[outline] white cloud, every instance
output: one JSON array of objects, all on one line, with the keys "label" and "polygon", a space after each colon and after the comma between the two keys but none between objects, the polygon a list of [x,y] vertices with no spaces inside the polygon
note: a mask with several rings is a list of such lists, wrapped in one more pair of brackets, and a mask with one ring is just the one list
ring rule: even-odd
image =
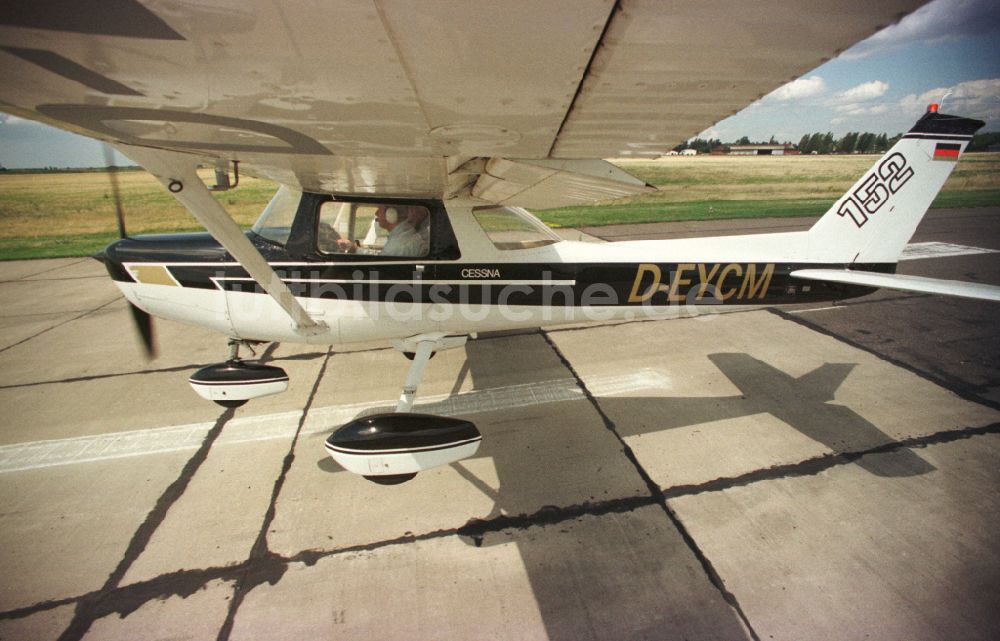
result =
[{"label": "white cloud", "polygon": [[882,104],[871,106],[866,106],[855,104],[834,106],[835,111],[854,117],[868,115],[878,115],[888,113],[891,109],[889,105]]},{"label": "white cloud", "polygon": [[872,104],[869,103],[882,97],[889,91],[889,84],[880,80],[872,80],[858,85],[838,93],[825,102],[826,106],[839,113],[854,117],[866,115],[874,115],[885,113],[890,108],[883,102]]},{"label": "white cloud", "polygon": [[884,95],[889,90],[889,84],[879,80],[874,80],[869,82],[863,83],[852,88],[839,93],[836,99],[848,102],[857,102],[876,99]]},{"label": "white cloud", "polygon": [[772,92],[768,97],[772,98],[779,101],[788,101],[811,97],[818,95],[826,91],[826,84],[822,77],[814,75],[807,78],[800,78],[786,84]]},{"label": "white cloud", "polygon": [[901,99],[898,105],[901,111],[912,117],[916,117],[923,113],[931,103],[941,103],[941,112],[984,120],[992,124],[1000,120],[1000,78],[962,82],[952,87],[934,88],[919,95],[911,94]]}]

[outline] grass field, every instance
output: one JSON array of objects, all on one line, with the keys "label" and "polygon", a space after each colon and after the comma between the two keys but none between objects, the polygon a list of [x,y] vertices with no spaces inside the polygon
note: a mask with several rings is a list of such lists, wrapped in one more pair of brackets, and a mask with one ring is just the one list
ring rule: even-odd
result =
[{"label": "grass field", "polygon": [[[620,160],[613,161],[625,170],[660,189],[656,194],[595,206],[571,207],[536,212],[550,226],[578,227],[593,225],[688,220],[799,216],[820,216],[875,163],[876,155],[853,156],[773,156],[769,157],[727,156],[669,157],[654,161]],[[1000,205],[1000,153],[964,155],[933,205],[937,207],[968,207]]]},{"label": "grass field", "polygon": [[[112,185],[108,174],[100,172],[73,173],[0,174],[0,260],[31,258],[92,255],[118,236]],[[149,174],[143,171],[124,171],[117,174],[128,234],[181,232],[202,230],[200,224]],[[250,226],[278,188],[273,182],[241,176],[239,188],[214,195],[241,225]],[[209,169],[202,177],[210,183],[214,175]]]},{"label": "grass field", "polygon": [[[591,206],[554,209],[535,212],[549,225],[560,228],[677,220],[820,215],[874,163],[875,156],[703,157],[671,157],[653,161],[616,160],[624,170],[658,187],[660,192],[644,197]],[[0,260],[91,255],[117,236],[111,184],[107,173],[0,174]],[[140,170],[117,173],[129,234],[192,231],[201,227],[150,175]],[[964,155],[934,205],[940,207],[1000,206],[1000,153]],[[277,187],[271,182],[243,176],[238,189],[215,195],[241,225],[251,225]]]}]

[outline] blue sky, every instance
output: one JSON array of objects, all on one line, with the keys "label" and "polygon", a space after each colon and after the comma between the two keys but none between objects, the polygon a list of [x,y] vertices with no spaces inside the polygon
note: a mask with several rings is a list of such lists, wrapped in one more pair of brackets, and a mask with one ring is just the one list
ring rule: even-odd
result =
[{"label": "blue sky", "polygon": [[[939,102],[946,92],[952,92],[942,105],[942,111],[986,120],[986,130],[1000,131],[1000,7],[995,0],[935,0],[892,26],[845,52],[839,57],[806,74],[700,134],[730,142],[745,135],[754,140],[768,140],[772,135],[782,141],[798,142],[804,133],[833,131],[838,137],[849,131],[868,131],[892,135],[908,130],[930,102]],[[105,162],[102,146],[94,141],[17,118],[0,118],[0,164],[9,168],[56,166],[61,167],[103,166]]]},{"label": "blue sky", "polygon": [[804,133],[833,131],[838,137],[850,131],[868,131],[892,135],[908,130],[931,102],[939,102],[951,90],[940,111],[982,119],[988,124],[984,130],[1000,131],[1000,7],[995,0],[935,0],[883,31],[849,49],[839,57],[806,74],[702,133],[702,137],[720,138],[728,142],[745,135],[756,140],[767,140],[773,135],[783,141],[797,142]]}]

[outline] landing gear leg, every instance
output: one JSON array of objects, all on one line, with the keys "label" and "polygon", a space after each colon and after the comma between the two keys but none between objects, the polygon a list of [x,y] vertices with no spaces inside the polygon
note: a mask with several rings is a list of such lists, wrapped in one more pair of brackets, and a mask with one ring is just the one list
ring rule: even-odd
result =
[{"label": "landing gear leg", "polygon": [[400,413],[410,412],[414,404],[418,387],[422,379],[426,366],[434,352],[434,341],[424,341],[419,344],[416,351],[400,396],[395,412]]},{"label": "landing gear leg", "polygon": [[400,396],[395,412],[360,417],[337,430],[326,440],[326,449],[333,459],[347,470],[378,484],[393,485],[413,479],[418,472],[454,462],[474,455],[483,437],[471,422],[454,418],[411,413],[419,386],[428,362],[435,352],[465,345],[468,336],[449,336],[435,332],[392,343],[394,347],[413,361]]},{"label": "landing gear leg", "polygon": [[255,345],[259,345],[261,343],[240,339],[232,338],[228,340],[229,354],[228,362],[238,362],[242,360],[239,356],[239,349],[241,345],[246,347],[255,358],[257,354],[254,348]]},{"label": "landing gear leg", "polygon": [[393,347],[413,359],[395,411],[397,413],[407,413],[411,411],[415,402],[416,394],[428,362],[436,352],[464,346],[467,341],[468,336],[448,336],[441,334],[427,334],[400,341],[393,342]]}]

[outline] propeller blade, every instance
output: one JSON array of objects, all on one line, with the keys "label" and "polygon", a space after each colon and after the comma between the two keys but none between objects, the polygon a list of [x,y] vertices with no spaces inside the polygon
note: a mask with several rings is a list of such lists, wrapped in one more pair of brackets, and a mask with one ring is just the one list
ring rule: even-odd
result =
[{"label": "propeller blade", "polygon": [[103,146],[104,154],[113,196],[119,233],[120,238],[127,238],[125,226],[124,215],[118,180],[117,167],[114,163],[114,152],[112,148],[109,144],[105,143]]},{"label": "propeller blade", "polygon": [[141,339],[144,348],[144,352],[147,359],[152,359],[156,357],[156,350],[154,341],[151,316],[146,312],[137,307],[129,302],[129,306],[136,329]]},{"label": "propeller blade", "polygon": [[[114,152],[110,144],[104,143],[103,149],[113,197],[119,234],[122,239],[127,238],[122,201],[118,182],[117,167],[114,160]],[[152,326],[152,318],[148,313],[129,302],[130,310],[134,325],[141,340],[145,357],[150,360],[156,357],[156,351]],[[105,263],[107,257],[103,251],[94,256]]]}]

